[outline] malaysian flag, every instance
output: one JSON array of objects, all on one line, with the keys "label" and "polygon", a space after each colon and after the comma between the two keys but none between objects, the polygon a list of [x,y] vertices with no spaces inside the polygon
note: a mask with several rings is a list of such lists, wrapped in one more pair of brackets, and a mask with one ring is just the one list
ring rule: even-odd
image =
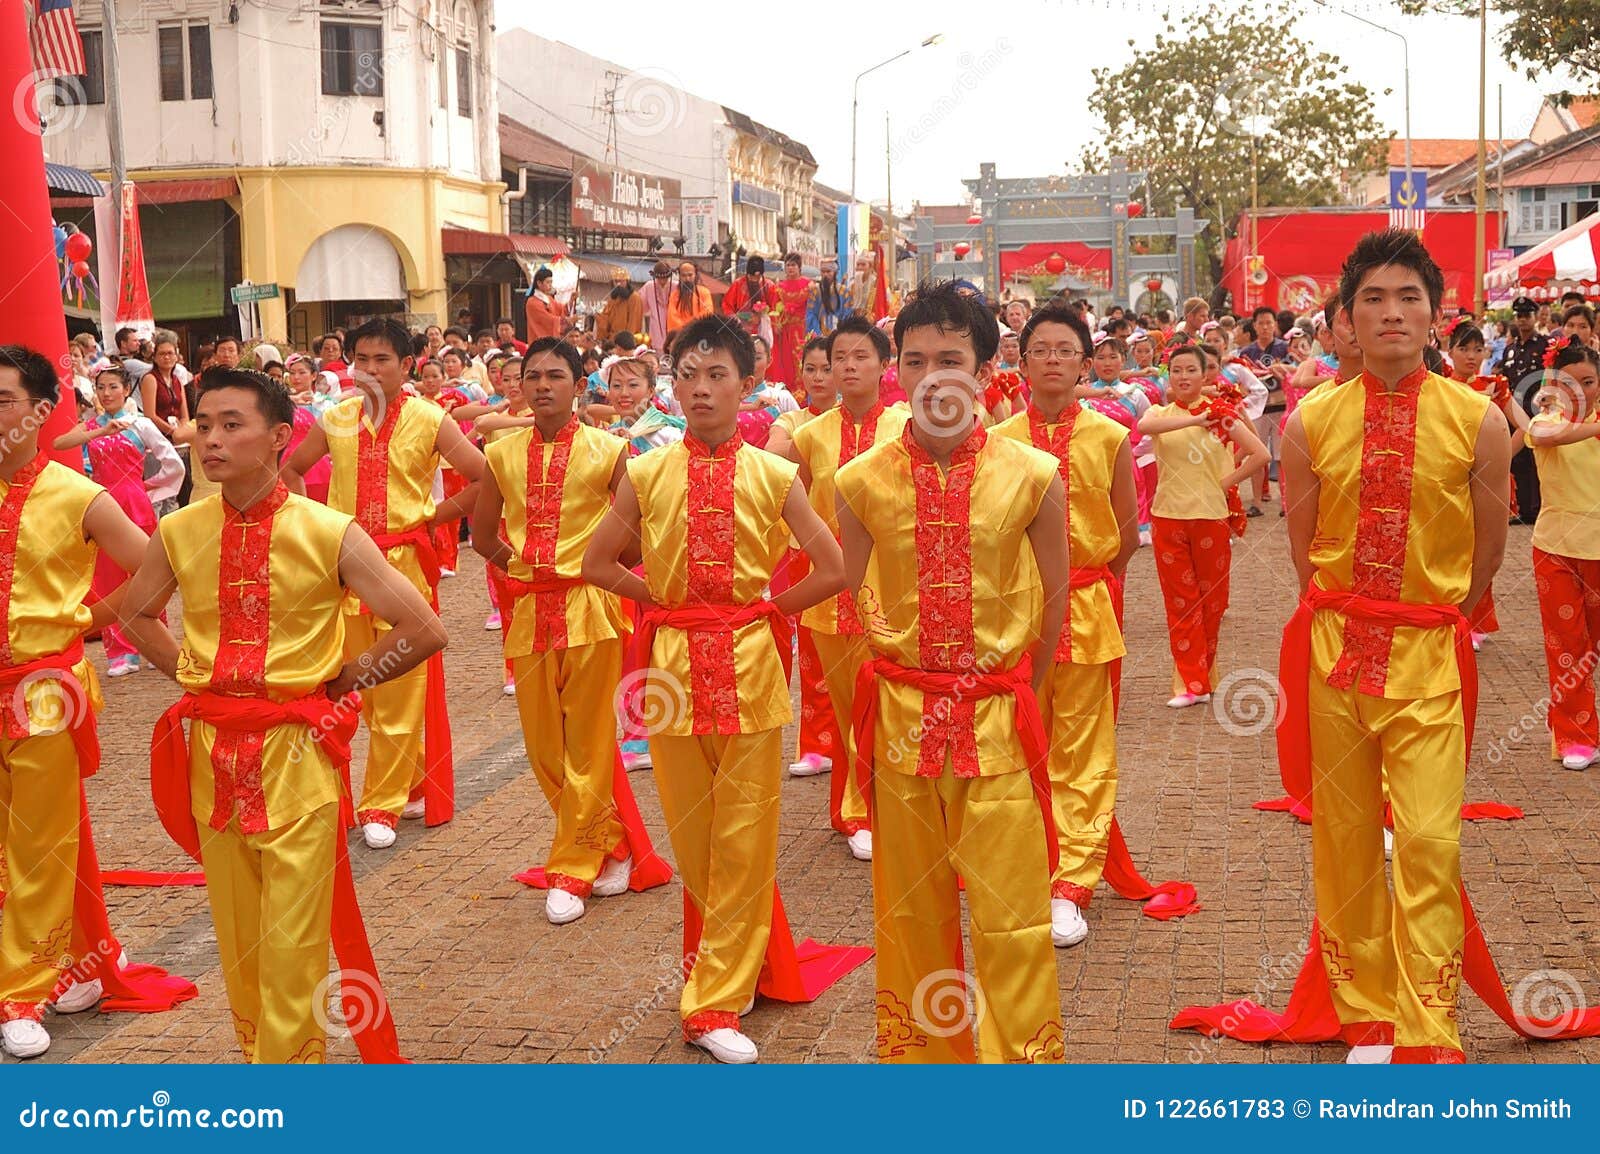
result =
[{"label": "malaysian flag", "polygon": [[1428,191],[1428,173],[1422,170],[1390,169],[1389,223],[1391,228],[1421,232],[1425,228]]},{"label": "malaysian flag", "polygon": [[33,13],[30,30],[30,43],[36,78],[42,80],[56,77],[85,75],[87,70],[71,0],[30,0]]}]

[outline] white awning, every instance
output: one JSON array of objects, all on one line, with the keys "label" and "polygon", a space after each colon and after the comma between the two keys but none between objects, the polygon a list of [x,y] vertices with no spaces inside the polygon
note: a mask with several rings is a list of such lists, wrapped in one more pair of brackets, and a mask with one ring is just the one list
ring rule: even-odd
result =
[{"label": "white awning", "polygon": [[388,301],[405,299],[404,277],[400,257],[387,237],[375,229],[360,225],[345,225],[325,233],[314,242],[301,261],[294,286],[297,301]]}]

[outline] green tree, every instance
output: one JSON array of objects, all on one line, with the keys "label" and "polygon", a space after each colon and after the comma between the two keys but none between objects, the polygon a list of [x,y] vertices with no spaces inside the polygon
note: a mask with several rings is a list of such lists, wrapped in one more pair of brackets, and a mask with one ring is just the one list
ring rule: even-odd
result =
[{"label": "green tree", "polygon": [[1251,200],[1253,139],[1259,201],[1263,206],[1328,204],[1337,201],[1341,174],[1355,179],[1382,168],[1387,137],[1375,117],[1370,94],[1335,56],[1315,49],[1247,11],[1206,10],[1176,18],[1168,12],[1153,44],[1126,67],[1094,69],[1090,109],[1105,125],[1103,140],[1083,151],[1084,169],[1101,172],[1112,154],[1124,156],[1132,169],[1149,172],[1149,210],[1164,215],[1185,204],[1210,224],[1199,240],[1213,281],[1220,279],[1223,244]]},{"label": "green tree", "polygon": [[[1521,68],[1530,79],[1542,79],[1551,69],[1565,68],[1586,81],[1600,80],[1600,0],[1490,0],[1490,12],[1503,18],[1506,24],[1496,35],[1504,60]],[[1413,15],[1432,11],[1474,16],[1479,12],[1478,0],[1400,0],[1401,9]]]}]

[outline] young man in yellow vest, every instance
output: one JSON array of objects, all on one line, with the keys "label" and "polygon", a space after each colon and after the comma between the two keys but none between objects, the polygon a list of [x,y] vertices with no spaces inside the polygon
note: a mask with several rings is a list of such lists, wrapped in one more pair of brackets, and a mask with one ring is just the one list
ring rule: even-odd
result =
[{"label": "young man in yellow vest", "polygon": [[[843,566],[839,545],[810,506],[792,463],[745,445],[736,427],[740,400],[754,383],[754,343],[732,318],[712,316],[687,324],[673,345],[674,387],[688,426],[685,440],[630,460],[611,511],[595,533],[583,563],[584,580],[637,602],[644,609],[640,646],[651,675],[647,691],[656,704],[649,740],[657,783],[686,893],[686,913],[704,923],[680,1005],[685,1040],[727,1063],[754,1062],[758,1048],[738,1027],[755,996],[770,941],[788,933],[775,927],[775,885],[783,727],[793,718],[786,673],[789,618],[842,588]],[[770,601],[761,597],[792,536],[811,561],[811,572]],[[636,550],[643,560],[643,579],[622,562]]]},{"label": "young man in yellow vest", "polygon": [[[556,814],[556,830],[544,873],[547,918],[555,925],[571,923],[584,915],[590,896],[611,896],[666,881],[671,874],[653,852],[618,757],[613,699],[620,679],[627,621],[617,596],[585,583],[579,575],[583,554],[626,471],[628,440],[580,422],[574,414],[575,393],[584,376],[578,350],[556,337],[534,340],[521,366],[520,388],[534,423],[501,436],[486,451],[490,483],[481,487],[473,522],[473,547],[498,571],[512,602],[505,608],[504,654],[511,665],[528,755],[540,785]],[[635,869],[650,873],[634,880]]]},{"label": "young man in yellow vest", "polygon": [[[834,481],[838,469],[876,445],[898,437],[910,414],[902,406],[886,407],[879,398],[881,380],[891,354],[888,336],[857,313],[842,320],[828,339],[829,361],[841,403],[796,430],[788,457],[799,465],[799,476],[813,507],[837,536]],[[856,674],[869,657],[860,612],[849,590],[806,611],[800,623],[812,634],[835,716],[849,724]],[[852,855],[860,860],[872,860],[872,834],[866,804],[851,774],[855,753],[849,728],[844,729],[845,756],[834,760],[831,808],[832,825],[847,838]]]},{"label": "young man in yellow vest", "polygon": [[[356,907],[341,816],[357,704],[345,696],[403,675],[445,646],[444,628],[424,597],[348,515],[288,491],[279,478],[279,461],[292,432],[293,406],[284,385],[258,373],[214,368],[201,375],[195,453],[220,493],[165,517],[127,591],[122,624],[143,655],[181,685],[185,695],[158,723],[152,750],[152,781],[158,814],[171,837],[202,862],[236,1034],[248,1062],[322,1062],[330,936],[338,950],[347,1001],[367,1001],[355,1039],[367,1060],[398,1059],[393,1027]],[[346,659],[346,593],[359,597],[387,626],[371,646]],[[174,592],[182,593],[182,646],[160,618]],[[192,721],[186,744],[182,720]]]},{"label": "young man in yellow vest", "polygon": [[103,488],[39,451],[38,436],[59,397],[59,381],[50,360],[20,345],[0,345],[0,692],[6,697],[0,716],[0,880],[6,888],[0,926],[0,1046],[14,1059],[38,1057],[51,1043],[42,1020],[47,1004],[61,1014],[93,1009],[103,996],[151,1003],[136,1008],[162,1008],[194,996],[194,987],[149,966],[127,967],[108,927],[81,782],[99,768],[96,714],[103,705],[93,665],[83,654],[83,633],[114,621],[123,589],[86,606],[98,551],[102,550],[126,572],[138,568],[147,538]]},{"label": "young man in yellow vest", "polygon": [[[1049,909],[1050,881],[1057,857],[1044,733],[1035,694],[1044,681],[1063,626],[1069,573],[1063,488],[1056,458],[1010,438],[986,434],[977,414],[999,339],[993,312],[953,283],[925,285],[909,298],[894,322],[900,381],[910,398],[912,417],[900,433],[847,464],[834,478],[848,577],[858,603],[880,607],[865,623],[872,660],[864,667],[853,698],[855,746],[874,820],[873,882],[878,966],[878,1054],[883,1061],[1063,1061],[1064,1047]],[[965,1000],[971,984],[979,1011],[976,1055],[969,1020],[950,1021],[940,1011]],[[959,880],[965,880],[974,956],[970,974],[962,963]]]},{"label": "young man in yellow vest", "polygon": [[[1283,645],[1310,666],[1304,683],[1285,670],[1284,692],[1305,708],[1288,716],[1309,718],[1309,746],[1298,750],[1288,722],[1279,740],[1294,765],[1303,762],[1312,797],[1314,881],[1332,999],[1354,1061],[1462,1062],[1456,1015],[1465,932],[1460,894],[1460,821],[1470,720],[1462,710],[1467,686],[1455,637],[1501,563],[1506,539],[1509,437],[1505,420],[1486,397],[1426,370],[1422,352],[1440,315],[1443,275],[1414,232],[1391,230],[1364,236],[1345,263],[1339,291],[1365,366],[1358,379],[1305,397],[1287,423],[1283,453],[1291,550],[1304,598]],[[1382,781],[1386,774],[1394,825],[1393,899],[1384,878]]]},{"label": "young man in yellow vest", "polygon": [[1125,652],[1116,606],[1125,567],[1138,548],[1138,507],[1128,430],[1101,413],[1080,407],[1074,393],[1093,342],[1086,324],[1074,310],[1052,305],[1032,315],[1020,335],[1021,360],[1032,391],[1028,409],[991,428],[991,435],[1015,438],[1057,458],[1063,483],[1071,565],[1066,625],[1054,650],[1046,656],[1049,670],[1039,695],[1039,707],[1050,737],[1050,772],[1060,858],[1051,886],[1052,941],[1062,947],[1079,944],[1089,934],[1084,914],[1105,867],[1118,779],[1112,669]]},{"label": "young man in yellow vest", "polygon": [[[397,320],[376,318],[350,331],[347,342],[360,395],[345,399],[327,411],[284,465],[284,479],[292,491],[303,492],[303,474],[326,454],[333,458],[328,507],[352,516],[412,585],[437,606],[439,567],[431,529],[470,514],[476,502],[484,458],[441,407],[423,402],[403,392],[412,364],[410,334]],[[442,660],[436,659],[363,695],[362,715],[370,733],[367,769],[356,817],[369,848],[392,847],[400,816],[425,817],[430,826],[448,821],[453,813],[453,782]],[[380,639],[384,627],[356,597],[346,604],[346,655],[362,654]],[[442,457],[469,483],[436,507],[431,487]]]}]

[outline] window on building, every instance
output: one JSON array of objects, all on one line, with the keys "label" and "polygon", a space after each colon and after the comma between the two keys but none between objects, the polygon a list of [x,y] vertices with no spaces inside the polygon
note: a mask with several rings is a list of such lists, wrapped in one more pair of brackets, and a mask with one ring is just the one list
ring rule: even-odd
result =
[{"label": "window on building", "polygon": [[436,37],[435,48],[435,55],[437,67],[437,104],[440,109],[448,108],[450,53],[443,32]]},{"label": "window on building", "polygon": [[456,75],[456,111],[459,116],[472,117],[471,53],[466,46],[458,46],[455,51]]},{"label": "window on building", "polygon": [[1569,223],[1575,223],[1595,214],[1600,208],[1600,200],[1592,199],[1587,199],[1574,202]]},{"label": "window on building", "polygon": [[86,69],[82,77],[75,78],[76,83],[62,83],[57,85],[57,98],[63,103],[93,105],[105,104],[103,31],[96,29],[81,29],[80,34]]},{"label": "window on building", "polygon": [[158,66],[161,101],[208,100],[213,99],[214,90],[210,36],[208,24],[198,23],[162,25],[158,29]]},{"label": "window on building", "polygon": [[321,90],[324,95],[345,95],[378,96],[383,94],[382,30],[380,25],[339,21],[324,19],[321,24]]}]

